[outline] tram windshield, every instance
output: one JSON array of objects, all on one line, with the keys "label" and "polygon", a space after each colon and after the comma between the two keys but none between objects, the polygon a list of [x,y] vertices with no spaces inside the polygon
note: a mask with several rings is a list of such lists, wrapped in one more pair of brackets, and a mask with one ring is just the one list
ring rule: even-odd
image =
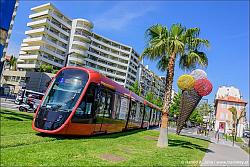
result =
[{"label": "tram windshield", "polygon": [[67,69],[60,72],[60,73],[55,79],[42,105],[42,107],[49,109],[51,109],[54,111],[67,112],[71,112],[73,107],[74,107],[82,92],[88,80],[88,74],[85,72],[81,70],[73,69]]}]

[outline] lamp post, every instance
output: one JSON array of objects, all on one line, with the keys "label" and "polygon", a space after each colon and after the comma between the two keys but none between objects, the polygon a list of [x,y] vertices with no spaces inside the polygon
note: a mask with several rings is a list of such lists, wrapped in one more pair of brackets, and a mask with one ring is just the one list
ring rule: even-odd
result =
[{"label": "lamp post", "polygon": [[71,52],[67,54],[66,53],[66,58],[65,62],[64,67],[66,67],[68,60],[69,55],[73,54],[74,53],[76,52]]}]

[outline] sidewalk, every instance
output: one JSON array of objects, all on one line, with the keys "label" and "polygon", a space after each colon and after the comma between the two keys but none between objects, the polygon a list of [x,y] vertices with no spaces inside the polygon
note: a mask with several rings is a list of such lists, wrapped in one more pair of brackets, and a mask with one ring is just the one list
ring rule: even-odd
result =
[{"label": "sidewalk", "polygon": [[201,166],[249,166],[249,154],[247,153],[243,150],[237,145],[235,143],[234,147],[233,144],[231,141],[223,139],[220,139],[218,143],[212,134],[210,138],[211,143],[209,145],[208,150],[209,150],[205,155],[201,163]]},{"label": "sidewalk", "polygon": [[[183,135],[208,140],[212,143],[209,144],[208,150],[203,159],[201,163],[201,166],[249,166],[249,154],[247,153],[243,150],[237,145],[235,143],[234,147],[231,141],[221,138],[218,142],[214,137],[215,136],[213,132],[209,132],[209,136],[205,136],[202,134],[197,134],[196,130],[194,129],[188,131],[184,128],[181,133]],[[176,128],[169,128],[169,132],[171,133],[175,133]]]}]

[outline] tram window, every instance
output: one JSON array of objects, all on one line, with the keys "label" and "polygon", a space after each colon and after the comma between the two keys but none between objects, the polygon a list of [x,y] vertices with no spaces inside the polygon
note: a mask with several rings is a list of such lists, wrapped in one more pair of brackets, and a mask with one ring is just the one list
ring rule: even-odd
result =
[{"label": "tram window", "polygon": [[142,103],[140,103],[140,114],[139,118],[140,116],[140,120],[141,122],[143,118],[144,108],[144,104]]},{"label": "tram window", "polygon": [[114,119],[118,119],[119,114],[120,110],[120,106],[121,96],[117,93],[115,94],[114,107],[112,115],[113,120]]},{"label": "tram window", "polygon": [[114,95],[113,92],[105,88],[103,88],[101,92],[101,99],[99,103],[99,109],[97,115],[98,117],[102,117],[102,116],[107,118],[111,118],[112,114],[113,106],[113,100],[112,100]]},{"label": "tram window", "polygon": [[144,121],[149,121],[150,117],[150,112],[151,108],[148,106],[146,106],[146,111],[144,119]]},{"label": "tram window", "polygon": [[118,99],[117,102],[119,105],[119,110],[117,107],[116,118],[117,119],[122,120],[126,120],[128,116],[129,103],[129,99],[126,97],[118,95]]},{"label": "tram window", "polygon": [[92,85],[87,89],[87,91],[81,102],[76,111],[72,119],[72,122],[81,122],[86,123],[86,119],[90,120],[93,116],[93,113],[95,109],[94,108],[94,104],[95,92],[96,86]]},{"label": "tram window", "polygon": [[138,101],[136,104],[136,109],[135,120],[136,122],[140,122],[141,118],[140,111],[140,104]]},{"label": "tram window", "polygon": [[131,109],[130,114],[130,120],[133,121],[135,120],[136,112],[136,102],[134,101],[132,101]]}]

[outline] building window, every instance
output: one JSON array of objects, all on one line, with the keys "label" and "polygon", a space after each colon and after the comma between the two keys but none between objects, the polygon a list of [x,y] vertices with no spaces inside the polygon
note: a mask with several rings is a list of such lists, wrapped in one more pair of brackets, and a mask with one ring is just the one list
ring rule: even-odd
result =
[{"label": "building window", "polygon": [[225,114],[226,113],[222,112],[220,114],[220,120],[223,120],[221,121],[225,120]]},{"label": "building window", "polygon": [[221,104],[221,108],[227,108],[227,103],[226,102],[222,102]]}]

